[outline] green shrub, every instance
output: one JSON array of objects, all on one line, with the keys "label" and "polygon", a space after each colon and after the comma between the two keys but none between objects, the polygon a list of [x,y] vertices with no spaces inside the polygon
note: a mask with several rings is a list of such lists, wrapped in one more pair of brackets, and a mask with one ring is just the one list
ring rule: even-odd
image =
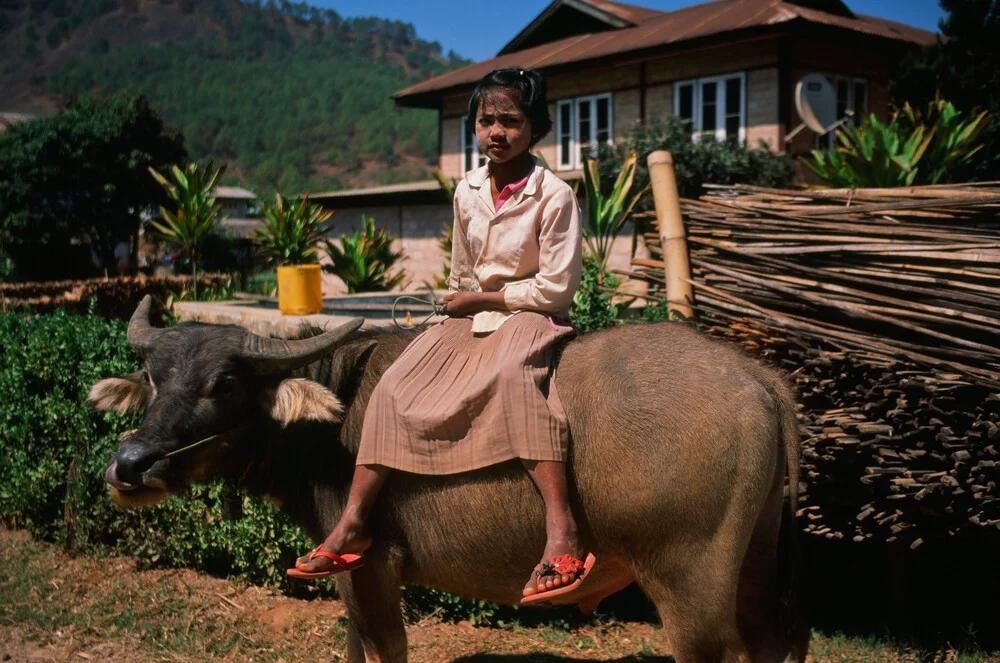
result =
[{"label": "green shrub", "polygon": [[619,285],[618,279],[601,265],[595,257],[585,253],[583,260],[583,269],[581,283],[573,299],[570,309],[570,316],[574,325],[583,331],[592,331],[618,325],[618,306],[612,303],[612,293]]},{"label": "green shrub", "polygon": [[[772,154],[763,143],[756,149],[738,143],[734,140],[721,142],[709,137],[699,141],[692,140],[688,123],[674,115],[663,119],[656,119],[644,125],[636,123],[616,146],[601,146],[595,153],[605,193],[609,193],[614,182],[630,154],[634,153],[638,156],[633,183],[633,190],[642,191],[649,183],[647,157],[654,149],[671,151],[680,197],[696,198],[704,193],[704,184],[730,184],[741,183],[767,187],[786,188],[791,185],[795,164],[789,156]],[[653,203],[650,196],[637,205],[638,210],[652,209]]]},{"label": "green shrub", "polygon": [[341,278],[347,286],[349,293],[380,291],[388,291],[403,284],[407,278],[402,270],[392,271],[405,256],[400,252],[396,252],[392,247],[395,238],[387,230],[375,228],[374,218],[362,216],[363,229],[350,235],[341,235],[339,247],[328,240],[326,244],[326,251],[332,263],[328,265],[324,265],[323,269]]},{"label": "green shrub", "polygon": [[125,340],[126,323],[92,316],[73,316],[61,311],[41,316],[22,312],[0,314],[0,430],[0,520],[22,526],[41,537],[62,542],[74,550],[102,549],[136,556],[142,565],[186,566],[209,572],[237,576],[256,583],[278,584],[283,580],[284,570],[302,550],[309,547],[306,537],[283,514],[264,502],[243,497],[245,519],[231,522],[221,519],[225,488],[219,483],[194,487],[187,496],[172,498],[155,508],[127,511],[110,503],[103,480],[104,470],[116,448],[119,435],[138,423],[111,413],[98,413],[84,403],[89,387],[99,379],[136,370],[137,363]]}]

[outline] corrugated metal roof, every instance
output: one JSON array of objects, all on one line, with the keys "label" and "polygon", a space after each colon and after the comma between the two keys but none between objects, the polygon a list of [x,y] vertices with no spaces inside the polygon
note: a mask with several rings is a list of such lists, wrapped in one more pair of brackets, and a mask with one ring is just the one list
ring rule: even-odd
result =
[{"label": "corrugated metal roof", "polygon": [[638,24],[650,19],[662,16],[665,12],[620,2],[615,2],[608,0],[585,0],[592,6],[634,24]]},{"label": "corrugated metal roof", "polygon": [[256,194],[240,187],[218,186],[212,191],[214,198],[239,199],[252,200],[257,198]]},{"label": "corrugated metal roof", "polygon": [[702,37],[797,20],[849,29],[883,38],[920,44],[934,43],[934,33],[893,22],[862,15],[850,18],[810,9],[785,0],[715,0],[680,9],[647,19],[635,27],[592,34],[583,34],[500,56],[455,70],[409,87],[396,93],[393,98],[405,105],[412,98],[471,85],[494,69],[513,66],[543,69],[656,47],[667,46]]},{"label": "corrugated metal roof", "polygon": [[420,192],[441,190],[441,186],[437,180],[427,180],[365,188],[361,188],[314,194],[309,195],[311,200],[346,198],[360,196],[374,196],[390,194]]}]

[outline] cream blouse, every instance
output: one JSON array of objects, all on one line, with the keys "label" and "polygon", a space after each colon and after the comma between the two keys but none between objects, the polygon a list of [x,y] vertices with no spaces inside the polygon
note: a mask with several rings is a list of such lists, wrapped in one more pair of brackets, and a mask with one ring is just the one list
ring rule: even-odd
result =
[{"label": "cream blouse", "polygon": [[530,310],[567,318],[571,301],[580,281],[582,269],[582,244],[579,206],[571,187],[537,162],[525,184],[495,212],[491,192],[488,165],[469,172],[457,186],[454,198],[454,223],[451,271],[447,283],[450,290],[503,291],[505,303],[512,312],[484,311],[474,317],[473,331],[488,332],[496,329],[515,311]]}]

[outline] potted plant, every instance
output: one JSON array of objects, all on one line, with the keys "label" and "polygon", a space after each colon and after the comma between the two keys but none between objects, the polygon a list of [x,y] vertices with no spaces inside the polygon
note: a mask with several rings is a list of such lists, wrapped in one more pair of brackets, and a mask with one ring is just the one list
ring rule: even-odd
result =
[{"label": "potted plant", "polygon": [[276,268],[279,310],[286,315],[303,315],[320,312],[322,305],[321,269],[318,260],[317,246],[331,229],[328,222],[335,213],[330,210],[324,210],[320,205],[309,203],[307,195],[299,199],[288,200],[278,193],[273,204],[261,201],[262,225],[256,230],[254,239],[261,251]]}]

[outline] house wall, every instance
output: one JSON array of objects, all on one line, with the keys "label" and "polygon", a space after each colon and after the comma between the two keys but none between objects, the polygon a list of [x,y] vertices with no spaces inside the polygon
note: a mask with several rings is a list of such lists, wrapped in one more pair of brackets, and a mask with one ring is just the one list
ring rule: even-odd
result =
[{"label": "house wall", "polygon": [[730,44],[675,54],[649,60],[647,64],[647,85],[668,83],[695,78],[776,65],[778,61],[777,41],[772,39]]},{"label": "house wall", "polygon": [[[791,144],[785,144],[784,135],[800,123],[793,99],[794,84],[805,74],[814,72],[863,78],[868,82],[868,108],[882,119],[888,116],[888,78],[894,62],[899,56],[898,50],[877,51],[866,41],[840,41],[808,36],[786,41],[787,61],[793,63],[787,78],[789,89],[780,94],[779,40],[772,36],[653,58],[645,62],[645,122],[673,114],[674,83],[689,79],[735,72],[746,72],[746,143],[755,148],[763,141],[774,151],[805,155],[815,147],[815,134],[807,129],[800,132]],[[550,113],[555,120],[555,102],[562,99],[611,91],[613,95],[613,138],[619,141],[642,115],[641,65],[636,63],[551,74],[549,82]],[[465,113],[468,95],[464,93],[443,98],[440,168],[448,177],[460,177],[463,173],[459,116]],[[556,163],[555,136],[553,131],[535,148],[551,165]],[[560,175],[571,180],[582,176],[578,171],[560,171]],[[782,125],[780,105],[783,99],[787,105],[785,115],[788,125]]]},{"label": "house wall", "polygon": [[[866,79],[868,91],[868,110],[882,120],[888,119],[890,113],[888,87],[889,75],[899,55],[899,51],[883,51],[852,43],[835,43],[818,40],[797,39],[790,43],[790,61],[794,63],[789,76],[791,88],[787,96],[789,107],[787,111],[793,129],[801,122],[794,104],[794,85],[801,77],[809,73],[820,73]],[[817,134],[807,128],[796,135],[787,150],[794,155],[805,155],[815,148]]]},{"label": "house wall", "polygon": [[776,153],[784,150],[784,132],[779,122],[779,71],[776,67],[748,71],[746,83],[747,87],[746,108],[747,123],[746,136],[746,145],[757,148],[762,140]]}]

